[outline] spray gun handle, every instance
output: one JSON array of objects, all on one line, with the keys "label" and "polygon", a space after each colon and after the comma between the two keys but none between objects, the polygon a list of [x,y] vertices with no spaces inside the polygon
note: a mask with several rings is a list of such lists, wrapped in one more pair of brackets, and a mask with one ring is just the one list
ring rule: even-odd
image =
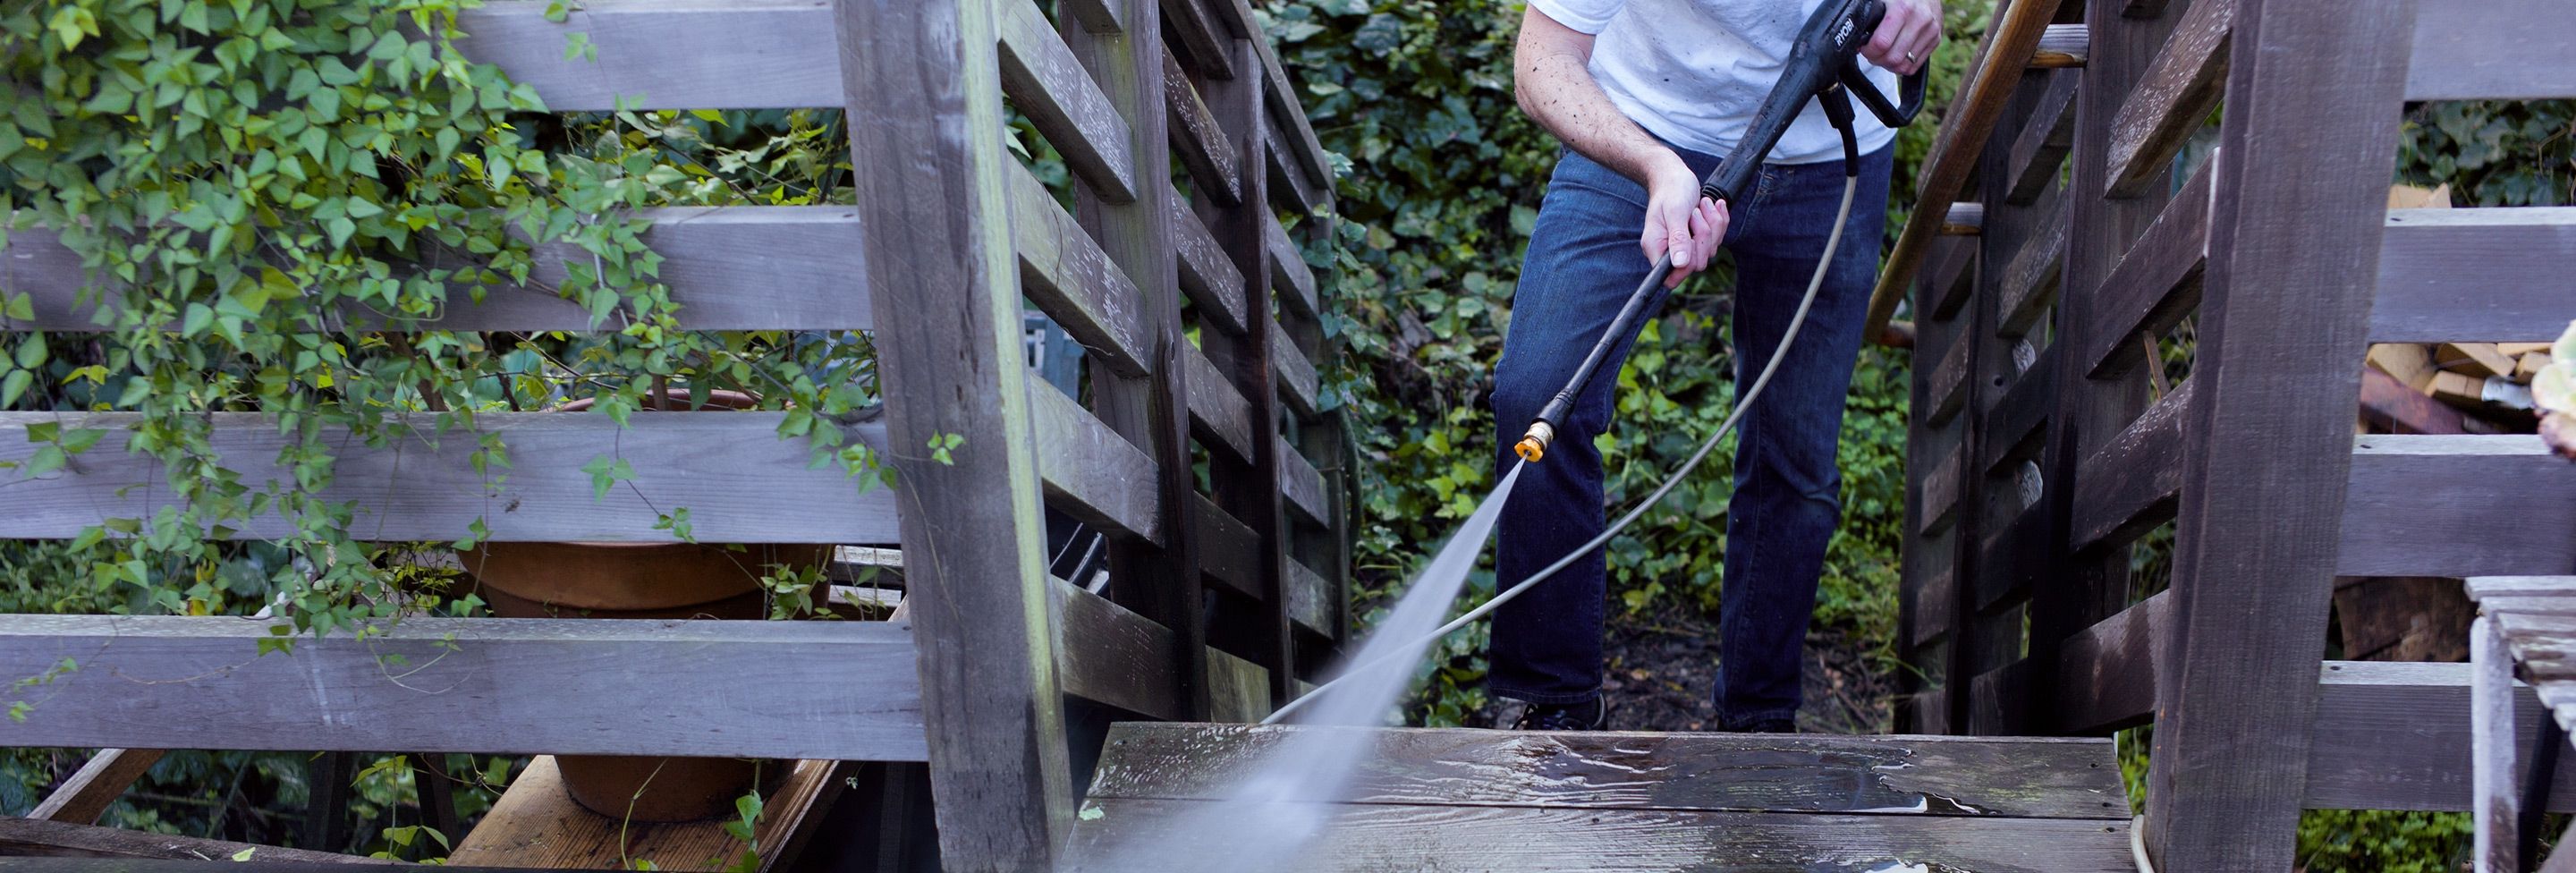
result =
[{"label": "spray gun handle", "polygon": [[1888,97],[1869,80],[1855,58],[1846,58],[1836,76],[1846,89],[1856,95],[1880,122],[1890,128],[1904,127],[1917,116],[1922,106],[1928,72],[1928,58],[1926,67],[1903,77],[1900,83],[1901,105],[1892,105]]}]

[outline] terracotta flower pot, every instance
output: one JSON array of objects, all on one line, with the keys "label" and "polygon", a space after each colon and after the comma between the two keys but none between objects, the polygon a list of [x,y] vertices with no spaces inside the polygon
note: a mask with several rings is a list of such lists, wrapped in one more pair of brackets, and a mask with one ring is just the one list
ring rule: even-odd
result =
[{"label": "terracotta flower pot", "polygon": [[[757,581],[767,565],[798,569],[821,566],[833,556],[832,544],[762,544],[731,551],[721,546],[684,543],[582,543],[488,542],[459,553],[465,569],[479,581],[480,594],[501,617],[758,620],[765,617],[765,600]],[[790,769],[791,761],[643,756],[557,756],[566,790],[583,806],[602,815],[644,821],[685,821],[733,814],[734,799],[755,788],[767,790]],[[717,391],[705,408],[748,409],[755,399],[737,392]],[[686,391],[661,393],[660,408],[686,408]],[[562,411],[584,411],[592,405],[586,399],[562,406]]]}]

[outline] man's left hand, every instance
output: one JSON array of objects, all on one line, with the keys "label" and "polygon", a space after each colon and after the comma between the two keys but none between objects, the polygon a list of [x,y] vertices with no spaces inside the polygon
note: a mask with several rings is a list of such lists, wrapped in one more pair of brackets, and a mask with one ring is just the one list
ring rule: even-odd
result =
[{"label": "man's left hand", "polygon": [[1942,11],[1938,0],[1888,0],[1885,15],[1869,42],[1862,49],[1862,54],[1879,67],[1910,76],[1928,62],[1942,35]]}]

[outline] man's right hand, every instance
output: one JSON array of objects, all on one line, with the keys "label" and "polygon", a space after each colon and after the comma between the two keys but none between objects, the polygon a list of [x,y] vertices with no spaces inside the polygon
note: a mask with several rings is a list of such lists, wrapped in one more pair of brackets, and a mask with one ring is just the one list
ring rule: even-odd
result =
[{"label": "man's right hand", "polygon": [[1700,180],[1678,156],[1666,148],[1653,164],[1649,175],[1647,212],[1641,236],[1641,247],[1648,262],[1668,255],[1672,268],[1665,281],[1665,288],[1677,288],[1688,276],[1705,269],[1723,240],[1730,219],[1727,204],[1701,195]]}]

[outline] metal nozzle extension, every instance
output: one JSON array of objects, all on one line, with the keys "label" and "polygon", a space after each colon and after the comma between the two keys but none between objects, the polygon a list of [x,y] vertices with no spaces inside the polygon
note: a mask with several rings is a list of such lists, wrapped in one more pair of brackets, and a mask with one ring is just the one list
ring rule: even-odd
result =
[{"label": "metal nozzle extension", "polygon": [[1543,459],[1548,444],[1552,441],[1554,434],[1552,426],[1543,419],[1532,423],[1525,434],[1514,446],[1514,451],[1526,462],[1537,462]]}]

